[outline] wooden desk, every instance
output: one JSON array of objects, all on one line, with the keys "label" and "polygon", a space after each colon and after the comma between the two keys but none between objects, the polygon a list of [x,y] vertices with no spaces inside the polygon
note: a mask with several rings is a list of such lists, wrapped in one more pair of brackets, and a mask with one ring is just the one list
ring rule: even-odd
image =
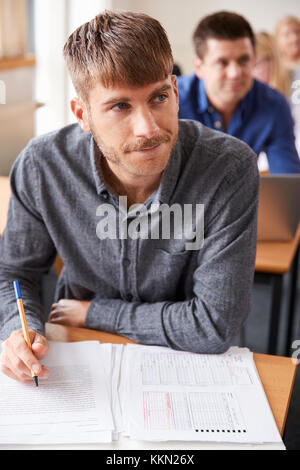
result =
[{"label": "wooden desk", "polygon": [[259,282],[266,282],[271,285],[272,293],[271,309],[268,346],[267,350],[269,354],[276,354],[277,350],[278,336],[282,295],[282,290],[283,276],[290,272],[291,274],[291,281],[289,297],[287,327],[287,332],[285,344],[285,355],[289,356],[292,339],[292,334],[296,305],[296,294],[298,270],[299,258],[300,222],[294,239],[290,242],[258,242],[255,269],[256,274],[255,280]]},{"label": "wooden desk", "polygon": [[300,238],[300,222],[295,238],[290,242],[257,242],[257,250],[255,268],[256,272],[263,272],[279,274],[284,274],[289,272],[292,263],[296,253]]},{"label": "wooden desk", "polygon": [[[293,386],[297,367],[290,358],[260,354],[254,353],[254,359],[262,383],[281,436],[283,435],[288,410]],[[99,331],[65,326],[56,324],[46,323],[46,335],[48,339],[52,341],[69,342],[89,340],[97,340],[103,342],[116,343],[120,344],[133,343],[133,341],[120,336]]]}]

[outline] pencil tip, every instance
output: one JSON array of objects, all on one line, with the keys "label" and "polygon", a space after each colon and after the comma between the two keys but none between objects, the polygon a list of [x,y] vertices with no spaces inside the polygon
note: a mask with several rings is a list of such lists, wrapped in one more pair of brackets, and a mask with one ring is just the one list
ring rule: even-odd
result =
[{"label": "pencil tip", "polygon": [[34,376],[34,381],[37,387],[38,387],[38,377],[36,376]]}]

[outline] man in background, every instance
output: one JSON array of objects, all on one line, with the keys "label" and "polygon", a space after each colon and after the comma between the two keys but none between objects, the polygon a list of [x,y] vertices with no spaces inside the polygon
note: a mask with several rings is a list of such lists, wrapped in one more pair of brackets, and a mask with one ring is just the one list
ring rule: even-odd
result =
[{"label": "man in background", "polygon": [[255,62],[255,38],[250,24],[241,16],[234,13],[222,11],[208,16],[201,20],[194,33],[193,39],[196,55],[194,59],[195,75],[178,77],[179,105],[179,118],[197,120],[211,128],[225,132],[246,142],[258,156],[261,151],[266,152],[270,173],[300,173],[300,161],[295,145],[294,124],[288,102],[283,95],[266,85],[254,79],[252,75]]}]

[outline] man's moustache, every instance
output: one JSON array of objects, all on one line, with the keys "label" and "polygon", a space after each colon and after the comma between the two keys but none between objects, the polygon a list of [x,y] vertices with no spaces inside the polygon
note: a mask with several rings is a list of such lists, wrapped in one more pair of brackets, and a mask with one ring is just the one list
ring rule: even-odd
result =
[{"label": "man's moustache", "polygon": [[122,150],[125,152],[139,151],[152,148],[157,146],[163,143],[168,143],[171,139],[170,135],[165,134],[167,135],[161,136],[157,136],[150,139],[145,139],[141,141],[140,140],[138,144],[128,144],[124,146]]}]

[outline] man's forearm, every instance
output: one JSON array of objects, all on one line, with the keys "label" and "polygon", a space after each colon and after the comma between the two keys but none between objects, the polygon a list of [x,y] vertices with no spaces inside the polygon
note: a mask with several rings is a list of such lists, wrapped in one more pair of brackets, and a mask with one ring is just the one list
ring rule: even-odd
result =
[{"label": "man's forearm", "polygon": [[88,310],[86,320],[86,327],[110,332],[122,335],[140,343],[164,346],[176,349],[200,353],[221,353],[227,350],[233,338],[237,333],[242,323],[248,315],[250,306],[246,299],[236,309],[237,314],[234,320],[232,317],[233,313],[228,303],[227,310],[219,308],[202,301],[198,298],[180,302],[159,302],[151,303],[129,302],[117,299],[106,299],[94,298]]},{"label": "man's forearm", "polygon": [[[9,278],[3,279],[3,275],[0,273],[0,296],[1,300],[0,313],[0,339],[5,340],[14,330],[22,328],[16,302],[14,297],[13,282],[14,279],[20,279],[16,274],[15,278],[12,274]],[[22,293],[24,306],[26,313],[26,318],[29,329],[32,329],[43,335],[45,334],[42,306],[40,302],[39,289],[39,284],[33,281],[24,280],[20,280],[22,287]]]}]

